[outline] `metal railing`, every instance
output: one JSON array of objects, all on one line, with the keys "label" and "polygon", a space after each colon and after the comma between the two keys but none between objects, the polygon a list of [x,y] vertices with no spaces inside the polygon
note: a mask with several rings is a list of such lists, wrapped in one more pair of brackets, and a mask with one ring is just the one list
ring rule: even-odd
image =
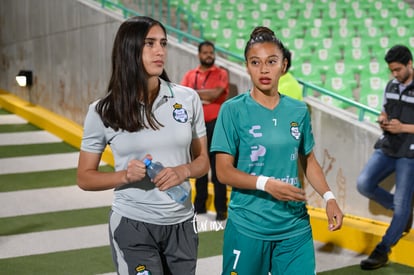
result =
[{"label": "metal railing", "polygon": [[380,112],[380,111],[343,96],[340,95],[336,93],[315,85],[311,83],[298,79],[299,83],[303,85],[303,95],[304,97],[310,94],[310,91],[315,91],[322,94],[327,95],[333,98],[341,101],[347,104],[352,107],[356,107],[358,115],[358,119],[359,121],[363,121],[366,113],[368,113],[379,116]]}]

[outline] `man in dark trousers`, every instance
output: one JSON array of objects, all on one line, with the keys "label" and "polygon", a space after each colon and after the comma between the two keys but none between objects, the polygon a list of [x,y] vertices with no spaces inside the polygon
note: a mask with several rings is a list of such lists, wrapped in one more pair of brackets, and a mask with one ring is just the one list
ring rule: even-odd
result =
[{"label": "man in dark trousers", "polygon": [[[383,110],[378,118],[379,125],[384,132],[375,145],[375,150],[357,179],[357,189],[363,195],[377,202],[385,208],[393,211],[391,222],[380,242],[367,259],[361,261],[360,268],[369,270],[380,268],[387,263],[391,247],[395,245],[404,234],[409,232],[412,225],[413,212],[412,202],[414,191],[414,86],[413,78],[414,74],[412,53],[406,46],[396,45],[386,53],[385,60],[394,78],[385,86]],[[391,173],[395,173],[395,190],[393,194],[378,185]]]},{"label": "man in dark trousers", "polygon": [[[203,41],[198,47],[199,66],[187,72],[182,79],[181,84],[194,89],[200,97],[203,103],[204,118],[206,124],[208,143],[208,147],[210,148],[212,138],[217,116],[221,105],[226,99],[229,93],[229,83],[227,71],[215,65],[215,47],[213,43],[208,41]],[[216,176],[215,161],[214,155],[210,153],[211,180],[214,185],[214,205],[217,213],[216,220],[225,220],[227,217],[227,187],[219,182]],[[206,175],[196,180],[195,212],[199,214],[206,213],[206,203],[208,195],[208,173]]]}]

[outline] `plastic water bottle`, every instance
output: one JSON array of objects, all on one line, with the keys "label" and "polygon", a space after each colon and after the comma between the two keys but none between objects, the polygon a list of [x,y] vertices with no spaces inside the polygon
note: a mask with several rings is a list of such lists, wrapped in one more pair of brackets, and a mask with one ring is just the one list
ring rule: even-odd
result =
[{"label": "plastic water bottle", "polygon": [[[182,185],[177,185],[170,188],[164,191],[170,196],[170,197],[178,203],[179,203],[183,204],[186,200],[189,195],[189,192]],[[160,162],[152,162],[152,161],[148,159],[144,159],[144,161],[143,161],[146,166],[148,176],[153,180],[156,176],[164,167]]]}]

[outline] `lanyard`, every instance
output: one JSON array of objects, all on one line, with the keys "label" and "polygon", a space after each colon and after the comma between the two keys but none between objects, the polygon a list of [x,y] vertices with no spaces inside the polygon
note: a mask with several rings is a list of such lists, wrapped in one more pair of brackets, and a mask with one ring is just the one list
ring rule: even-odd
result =
[{"label": "lanyard", "polygon": [[[209,71],[204,80],[202,84],[201,89],[204,89],[205,87],[205,85],[210,75],[211,71]],[[198,90],[196,89],[198,89],[197,85],[198,87],[198,79],[199,71],[197,71],[195,76],[195,80],[194,89]]]}]

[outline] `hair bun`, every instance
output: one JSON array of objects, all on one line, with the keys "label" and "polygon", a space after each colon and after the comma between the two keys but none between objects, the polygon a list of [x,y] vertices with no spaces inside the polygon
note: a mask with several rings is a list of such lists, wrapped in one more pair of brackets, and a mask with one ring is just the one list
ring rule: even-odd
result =
[{"label": "hair bun", "polygon": [[275,36],[275,33],[270,29],[264,26],[257,26],[259,27],[255,27],[255,28],[252,32],[250,38],[253,39],[259,36],[265,36],[269,35],[271,36]]}]

